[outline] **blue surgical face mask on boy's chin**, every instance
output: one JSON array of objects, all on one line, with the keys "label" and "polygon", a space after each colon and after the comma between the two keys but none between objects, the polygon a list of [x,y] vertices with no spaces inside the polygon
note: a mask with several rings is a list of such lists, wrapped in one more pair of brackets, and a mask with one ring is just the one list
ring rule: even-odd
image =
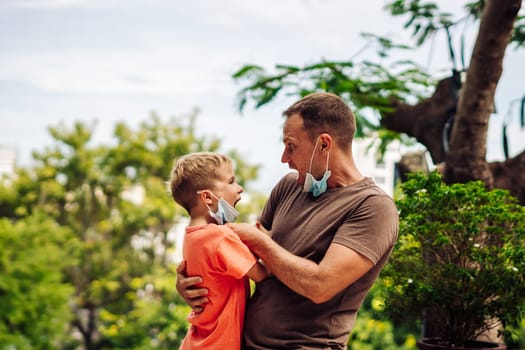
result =
[{"label": "blue surgical face mask on boy's chin", "polygon": [[314,147],[311,158],[310,163],[309,170],[310,171],[306,172],[305,179],[303,187],[303,192],[312,192],[313,196],[316,197],[327,191],[327,179],[331,176],[331,172],[328,168],[329,157],[329,153],[327,154],[326,169],[323,176],[320,180],[316,180],[311,173],[312,164],[319,138],[318,138]]},{"label": "blue surgical face mask on boy's chin", "polygon": [[239,215],[239,212],[231,205],[221,197],[219,198],[210,192],[212,196],[218,199],[218,208],[215,213],[206,203],[208,210],[209,215],[215,220],[218,225],[222,225],[225,223],[230,222],[230,223],[235,221]]}]

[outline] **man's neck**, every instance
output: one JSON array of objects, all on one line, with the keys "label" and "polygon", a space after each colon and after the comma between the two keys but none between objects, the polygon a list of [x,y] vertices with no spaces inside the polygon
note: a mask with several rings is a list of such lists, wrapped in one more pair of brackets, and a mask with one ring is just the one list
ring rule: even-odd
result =
[{"label": "man's neck", "polygon": [[351,158],[344,160],[346,161],[338,164],[343,164],[347,165],[343,167],[342,166],[331,170],[331,176],[328,181],[328,187],[331,188],[343,187],[351,185],[363,180],[364,177],[358,169]]}]

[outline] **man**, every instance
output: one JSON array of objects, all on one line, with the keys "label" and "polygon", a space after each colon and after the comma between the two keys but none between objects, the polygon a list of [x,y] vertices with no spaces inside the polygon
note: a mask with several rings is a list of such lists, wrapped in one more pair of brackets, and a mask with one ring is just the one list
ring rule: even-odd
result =
[{"label": "man", "polygon": [[[267,235],[249,224],[228,224],[247,246],[261,259],[273,275],[258,284],[247,308],[244,333],[244,349],[345,349],[359,307],[390,255],[398,234],[398,214],[393,200],[370,179],[361,175],[353,159],[352,143],[355,132],[355,118],[346,103],[336,95],[328,93],[313,93],[296,102],[283,113],[286,118],[283,130],[284,149],[281,161],[298,172],[283,177],[273,189],[260,217],[258,226],[270,231]],[[190,288],[200,280],[196,277],[184,278],[184,265],[180,265],[177,290],[193,308],[206,307],[205,290]]]}]

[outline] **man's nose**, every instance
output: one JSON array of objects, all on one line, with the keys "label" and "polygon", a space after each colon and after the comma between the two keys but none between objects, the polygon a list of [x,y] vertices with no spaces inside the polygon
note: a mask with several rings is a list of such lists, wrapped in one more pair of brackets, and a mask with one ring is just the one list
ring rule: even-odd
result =
[{"label": "man's nose", "polygon": [[287,150],[283,151],[282,155],[281,156],[281,163],[287,163],[289,162],[289,158],[286,151]]}]

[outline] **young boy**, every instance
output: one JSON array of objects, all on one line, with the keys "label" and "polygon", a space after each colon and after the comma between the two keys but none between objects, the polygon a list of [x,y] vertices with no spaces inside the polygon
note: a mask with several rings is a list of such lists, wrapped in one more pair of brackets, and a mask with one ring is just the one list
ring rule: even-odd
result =
[{"label": "young boy", "polygon": [[207,288],[209,301],[202,313],[191,312],[187,319],[191,325],[181,345],[180,350],[197,349],[240,349],[245,309],[250,290],[249,277],[257,282],[265,278],[267,274],[266,270],[250,251],[228,227],[221,225],[235,220],[238,214],[234,207],[244,189],[236,182],[231,159],[223,155],[207,152],[198,152],[183,156],[176,161],[172,170],[170,182],[171,192],[175,202],[185,208],[190,216],[190,222],[186,230],[183,245],[183,258],[186,263],[186,270],[189,275],[200,275],[204,281],[201,286]]}]

